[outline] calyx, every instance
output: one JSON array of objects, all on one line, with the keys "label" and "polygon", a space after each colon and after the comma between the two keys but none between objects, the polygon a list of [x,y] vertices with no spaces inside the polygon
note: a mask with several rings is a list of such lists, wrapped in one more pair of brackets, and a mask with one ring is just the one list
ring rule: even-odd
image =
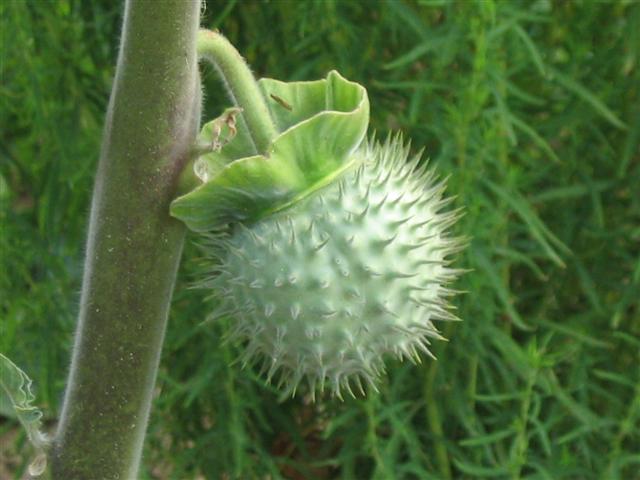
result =
[{"label": "calyx", "polygon": [[[359,161],[359,156],[354,153],[365,137],[369,120],[369,102],[365,87],[347,80],[335,71],[330,71],[326,78],[318,81],[286,82],[264,78],[246,88],[259,94],[250,97],[254,105],[237,104],[223,112],[221,116],[205,124],[198,137],[196,152],[201,153],[191,166],[198,182],[195,188],[175,199],[171,205],[171,215],[183,221],[190,229],[199,232],[215,230],[229,223],[253,221],[289,206],[330,182]],[[228,41],[215,36],[220,34],[204,31],[201,35],[205,40],[212,40],[225,47]],[[256,153],[256,133],[258,129],[267,137],[266,147]],[[264,112],[260,124],[247,115],[249,108]],[[225,74],[224,69],[219,67],[220,73]]]}]

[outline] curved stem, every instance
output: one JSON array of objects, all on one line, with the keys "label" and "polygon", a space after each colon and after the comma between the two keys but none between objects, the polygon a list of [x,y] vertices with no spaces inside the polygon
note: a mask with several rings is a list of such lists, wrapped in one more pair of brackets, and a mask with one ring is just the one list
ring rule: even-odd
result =
[{"label": "curved stem", "polygon": [[264,154],[275,137],[277,132],[262,94],[254,77],[244,59],[227,39],[219,33],[207,30],[200,30],[198,34],[197,49],[199,56],[211,62],[219,72],[235,105],[243,110],[239,117],[246,127],[253,142],[256,154]]}]

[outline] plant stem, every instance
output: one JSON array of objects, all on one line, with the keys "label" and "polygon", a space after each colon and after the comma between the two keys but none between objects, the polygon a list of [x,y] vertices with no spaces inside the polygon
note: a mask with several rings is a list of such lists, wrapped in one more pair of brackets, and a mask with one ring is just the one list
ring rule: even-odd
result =
[{"label": "plant stem", "polygon": [[197,49],[200,56],[209,61],[216,67],[225,84],[233,102],[243,110],[240,116],[240,121],[244,123],[255,148],[254,154],[265,154],[272,141],[278,134],[258,85],[250,69],[242,57],[232,44],[223,36],[219,33],[207,30],[201,30],[198,35]]},{"label": "plant stem", "polygon": [[437,396],[435,390],[435,386],[438,368],[438,363],[434,361],[429,366],[427,372],[424,393],[428,427],[433,436],[435,459],[440,475],[445,479],[452,479],[452,474],[451,467],[445,442],[446,438],[444,433]]},{"label": "plant stem", "polygon": [[200,94],[197,65],[196,42],[200,7],[199,0],[127,0],[120,53],[106,122],[91,211],[81,301],[71,368],[60,421],[51,455],[53,479],[135,479],[137,475],[173,287],[185,232],[184,226],[167,215],[178,177],[187,159],[199,126]]}]

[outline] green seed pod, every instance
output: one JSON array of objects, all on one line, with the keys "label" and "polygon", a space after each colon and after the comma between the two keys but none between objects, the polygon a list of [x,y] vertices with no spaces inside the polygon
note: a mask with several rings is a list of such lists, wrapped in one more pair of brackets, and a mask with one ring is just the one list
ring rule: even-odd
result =
[{"label": "green seed pod", "polygon": [[328,389],[337,396],[368,385],[375,389],[383,370],[385,355],[419,361],[419,351],[431,356],[430,339],[442,339],[434,322],[455,319],[446,300],[455,292],[446,287],[461,272],[449,267],[451,255],[461,248],[461,241],[447,233],[460,212],[443,210],[450,200],[442,197],[445,186],[417,155],[409,160],[409,148],[398,135],[381,144],[363,140],[368,122],[368,102],[365,89],[331,72],[325,81],[286,83],[263,79],[258,84],[277,132],[266,153],[247,156],[246,135],[235,134],[236,121],[228,112],[203,128],[201,143],[219,142],[223,123],[231,132],[224,146],[198,159],[194,169],[203,183],[173,203],[171,212],[196,231],[213,232],[207,245],[210,267],[203,285],[219,299],[219,307],[212,317],[229,316],[234,322],[228,337],[244,345],[243,363],[259,363],[268,380],[276,379],[292,395],[301,382],[308,383],[311,393]]}]

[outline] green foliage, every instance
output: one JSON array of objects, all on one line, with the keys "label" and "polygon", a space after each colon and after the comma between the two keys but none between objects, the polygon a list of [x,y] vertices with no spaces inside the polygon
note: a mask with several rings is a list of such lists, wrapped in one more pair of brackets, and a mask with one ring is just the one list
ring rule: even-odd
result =
[{"label": "green foliage", "polygon": [[[567,479],[632,478],[640,463],[640,355],[640,194],[640,6],[637,2],[463,1],[264,1],[209,2],[203,26],[221,29],[246,57],[258,75],[294,81],[321,78],[332,69],[366,86],[370,96],[373,127],[379,132],[402,129],[416,148],[423,146],[440,172],[450,173],[449,188],[467,212],[457,229],[473,239],[459,266],[475,269],[456,286],[469,292],[456,300],[463,320],[444,331],[450,342],[436,345],[437,362],[427,361],[420,367],[393,363],[381,392],[358,400],[326,400],[311,406],[303,398],[277,403],[278,395],[251,370],[230,362],[238,356],[238,347],[220,342],[229,324],[200,325],[210,307],[201,291],[189,289],[199,265],[197,248],[189,245],[174,302],[146,454],[147,478],[283,478],[518,478]],[[120,4],[109,1],[62,0],[57,2],[2,2],[0,146],[0,313],[2,320],[1,350],[34,375],[38,404],[55,413],[65,380],[80,280],[86,216],[117,47]],[[215,118],[227,103],[212,71],[205,75],[208,95],[205,118]]]}]

